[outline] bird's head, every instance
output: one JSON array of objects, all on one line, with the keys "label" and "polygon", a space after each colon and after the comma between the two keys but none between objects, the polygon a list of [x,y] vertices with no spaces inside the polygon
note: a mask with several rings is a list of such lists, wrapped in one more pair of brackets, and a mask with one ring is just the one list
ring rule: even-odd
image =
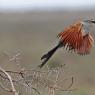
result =
[{"label": "bird's head", "polygon": [[85,20],[82,22],[84,30],[88,32],[92,31],[95,25],[95,20],[91,19],[92,20]]}]

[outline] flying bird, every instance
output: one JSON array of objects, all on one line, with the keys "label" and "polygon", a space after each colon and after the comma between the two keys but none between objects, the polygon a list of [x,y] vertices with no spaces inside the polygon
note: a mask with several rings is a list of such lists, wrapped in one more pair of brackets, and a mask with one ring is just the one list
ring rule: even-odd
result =
[{"label": "flying bird", "polygon": [[95,20],[86,20],[82,21],[79,21],[69,26],[63,30],[63,31],[58,34],[59,41],[57,45],[47,53],[45,54],[41,57],[42,62],[43,63],[38,66],[41,68],[42,68],[52,56],[56,51],[58,49],[62,47],[63,47],[67,50],[69,51],[73,51],[78,54],[81,55],[86,55],[90,53],[91,49],[94,44],[94,40],[92,36],[91,36],[89,31],[87,31],[88,27],[90,27],[90,26],[95,24]]}]

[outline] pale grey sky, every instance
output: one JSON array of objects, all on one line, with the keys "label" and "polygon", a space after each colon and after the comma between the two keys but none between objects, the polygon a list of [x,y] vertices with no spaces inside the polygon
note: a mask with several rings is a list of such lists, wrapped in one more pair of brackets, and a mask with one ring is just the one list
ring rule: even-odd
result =
[{"label": "pale grey sky", "polygon": [[29,9],[30,8],[31,9],[36,8],[40,9],[38,8],[55,8],[59,7],[68,8],[74,8],[72,9],[76,8],[74,9],[79,8],[85,7],[83,8],[88,7],[90,8],[92,5],[94,8],[95,4],[95,0],[0,0],[0,9]]}]

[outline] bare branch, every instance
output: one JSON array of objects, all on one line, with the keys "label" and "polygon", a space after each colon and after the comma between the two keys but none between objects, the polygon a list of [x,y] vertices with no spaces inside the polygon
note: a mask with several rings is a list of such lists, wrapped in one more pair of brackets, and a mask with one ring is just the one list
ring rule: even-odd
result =
[{"label": "bare branch", "polygon": [[[64,72],[63,73],[63,68],[57,67],[58,68],[54,68],[54,70],[52,69],[51,71],[50,69],[46,71],[34,70],[30,70],[14,71],[6,71],[6,72],[11,74],[14,78],[10,80],[12,80],[12,82],[16,82],[15,83],[23,86],[25,83],[26,87],[25,85],[26,89],[28,86],[29,90],[30,88],[34,90],[34,91],[39,94],[41,93],[37,90],[39,89],[34,86],[37,85],[37,87],[41,85],[42,87],[47,88],[48,88],[48,92],[49,90],[52,94],[53,95],[54,95],[56,91],[72,91],[76,89],[71,89],[72,86],[74,82],[74,78],[72,77],[66,78],[62,80],[59,80],[61,75],[62,78],[62,76]],[[66,88],[63,89],[60,85],[61,83],[64,87],[64,82],[65,84],[68,79],[72,80],[71,81],[70,85]],[[0,76],[4,79],[5,79],[9,80],[10,79],[3,74],[0,74]],[[13,76],[16,75],[16,78]],[[54,77],[53,79],[50,77]],[[4,88],[3,86],[2,88]]]},{"label": "bare branch", "polygon": [[[9,90],[9,92],[13,92],[15,94],[13,95],[18,95],[17,91],[16,90],[12,81],[12,79],[10,75],[3,69],[0,67],[0,71],[5,74],[8,78],[10,82],[11,86],[11,90]],[[8,89],[4,88],[5,87],[1,85],[2,88],[8,91]]]}]

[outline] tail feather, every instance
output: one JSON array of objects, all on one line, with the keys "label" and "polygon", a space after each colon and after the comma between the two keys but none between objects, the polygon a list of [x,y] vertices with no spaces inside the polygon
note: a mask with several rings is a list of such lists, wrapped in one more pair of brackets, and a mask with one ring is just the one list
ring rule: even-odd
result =
[{"label": "tail feather", "polygon": [[51,50],[46,54],[41,57],[41,59],[42,61],[43,59],[42,64],[39,65],[40,68],[42,68],[52,56],[61,45],[62,47],[62,43],[59,43],[58,45]]}]

